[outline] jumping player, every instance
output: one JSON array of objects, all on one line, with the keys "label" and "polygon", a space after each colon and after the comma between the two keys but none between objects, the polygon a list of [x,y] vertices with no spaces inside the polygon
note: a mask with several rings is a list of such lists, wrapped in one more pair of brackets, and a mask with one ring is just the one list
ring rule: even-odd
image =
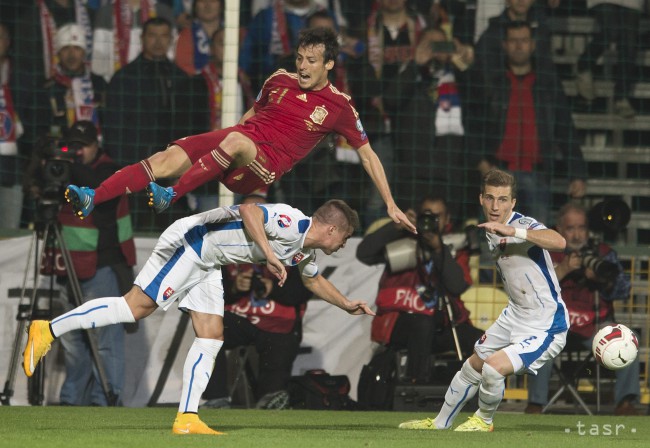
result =
[{"label": "jumping player", "polygon": [[[356,110],[350,102],[350,97],[338,91],[328,80],[328,72],[333,69],[339,50],[336,33],[325,28],[314,28],[301,31],[296,52],[296,74],[279,70],[267,79],[253,107],[244,114],[237,126],[183,138],[172,143],[165,151],[159,152],[147,159],[122,169],[101,184],[96,190],[70,185],[65,194],[79,216],[87,216],[95,205],[124,194],[148,189],[150,205],[159,213],[188,192],[211,180],[218,180],[235,193],[249,194],[276,181],[309,153],[327,134],[334,132],[343,136],[358,152],[363,165],[385,202],[389,216],[396,222],[402,222],[415,234],[415,227],[395,204],[381,162],[371,147]],[[160,178],[179,177],[176,186],[164,188],[154,182]]]},{"label": "jumping player", "polygon": [[26,376],[32,376],[38,363],[48,351],[53,340],[70,331],[100,327],[117,323],[133,322],[148,316],[159,306],[166,310],[176,299],[180,299],[179,308],[189,312],[196,337],[187,355],[183,370],[183,385],[178,413],[172,429],[174,434],[223,434],[210,428],[198,418],[199,401],[212,372],[215,359],[223,343],[223,321],[224,305],[221,267],[229,264],[250,263],[264,263],[282,286],[286,278],[285,265],[298,267],[306,287],[316,295],[351,314],[374,314],[364,301],[350,301],[319,273],[315,261],[315,248],[330,254],[343,247],[359,224],[358,216],[344,201],[330,200],[318,209],[311,218],[285,204],[248,204],[219,208],[178,220],[163,232],[153,252],[135,281],[131,290],[124,297],[108,297],[91,300],[51,321],[39,320],[31,322],[23,363]]},{"label": "jumping player", "polygon": [[399,429],[450,429],[454,420],[466,402],[479,392],[479,409],[465,422],[457,427],[456,431],[493,432],[493,417],[502,399],[505,388],[505,378],[512,374],[536,374],[537,369],[559,354],[565,345],[569,321],[566,307],[561,298],[559,285],[548,250],[559,251],[564,250],[566,243],[561,235],[533,219],[513,211],[516,201],[516,184],[513,176],[501,170],[490,170],[482,180],[480,200],[487,222],[478,225],[485,229],[489,245],[505,289],[509,296],[509,303],[498,318],[475,344],[475,351],[453,378],[445,396],[445,402],[435,419],[414,420],[401,423]]}]

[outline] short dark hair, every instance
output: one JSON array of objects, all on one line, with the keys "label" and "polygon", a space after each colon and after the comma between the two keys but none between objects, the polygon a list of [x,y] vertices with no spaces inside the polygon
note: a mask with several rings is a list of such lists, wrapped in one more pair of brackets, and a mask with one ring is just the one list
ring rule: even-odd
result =
[{"label": "short dark hair", "polygon": [[156,26],[165,25],[170,28],[170,32],[173,29],[172,24],[166,19],[162,17],[153,17],[144,22],[142,26],[142,35],[144,36],[149,26]]},{"label": "short dark hair", "polygon": [[336,33],[330,29],[322,27],[317,27],[315,28],[308,28],[301,31],[299,35],[296,50],[301,47],[305,48],[320,45],[324,45],[324,50],[323,55],[325,64],[329,61],[336,61],[339,53],[339,45]]},{"label": "short dark hair", "polygon": [[420,199],[417,205],[417,212],[421,214],[424,204],[427,202],[438,202],[442,203],[445,209],[446,213],[449,213],[449,205],[447,201],[443,196],[435,194],[431,194],[423,197]]},{"label": "short dark hair", "polygon": [[360,220],[357,212],[351,208],[348,204],[341,200],[337,199],[333,199],[328,201],[321,206],[314,212],[313,217],[319,221],[326,224],[335,225],[341,227],[347,224],[349,232],[354,233],[360,226]]},{"label": "short dark hair", "polygon": [[531,25],[528,21],[518,20],[510,21],[506,24],[504,36],[503,37],[504,41],[507,40],[508,34],[510,30],[517,30],[527,28],[529,31],[532,39],[535,39],[535,31]]},{"label": "short dark hair", "polygon": [[502,170],[496,169],[492,169],[485,174],[482,181],[481,186],[481,194],[485,193],[485,186],[502,187],[511,187],[511,195],[514,200],[517,196],[517,185],[514,176],[507,172]]}]

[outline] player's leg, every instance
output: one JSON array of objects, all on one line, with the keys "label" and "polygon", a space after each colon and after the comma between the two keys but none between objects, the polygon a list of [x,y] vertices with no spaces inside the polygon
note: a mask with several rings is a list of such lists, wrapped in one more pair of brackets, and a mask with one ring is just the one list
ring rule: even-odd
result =
[{"label": "player's leg", "polygon": [[213,370],[215,360],[223,344],[223,317],[224,309],[222,279],[220,270],[207,272],[201,282],[190,289],[179,305],[179,308],[189,311],[196,337],[187,354],[183,369],[183,383],[178,412],[171,431],[175,434],[201,434],[218,435],[223,434],[210,428],[198,418],[198,408],[201,397],[206,388]]},{"label": "player's leg", "polygon": [[70,185],[66,191],[66,198],[72,205],[76,213],[83,217],[88,215],[96,205],[125,194],[133,193],[144,190],[149,184],[159,178],[175,177],[180,175],[191,166],[190,158],[180,146],[173,144],[164,151],[155,154],[149,158],[123,168],[115,173],[103,182],[95,189]]},{"label": "player's leg", "polygon": [[[189,192],[211,180],[221,180],[227,171],[233,168],[245,166],[252,162],[256,157],[258,149],[254,142],[244,134],[231,130],[224,135],[221,134],[222,139],[217,145],[209,146],[213,148],[210,153],[201,157],[182,175],[177,183],[173,188],[175,194],[173,201],[175,201]],[[185,145],[185,141],[181,144]]]},{"label": "player's leg", "polygon": [[29,328],[27,345],[23,354],[23,367],[28,378],[32,375],[38,363],[49,350],[54,339],[70,331],[84,329],[89,329],[119,323],[126,323],[133,322],[150,314],[155,310],[156,306],[138,287],[134,286],[124,297],[107,297],[91,300],[51,321],[40,320],[32,321]]}]

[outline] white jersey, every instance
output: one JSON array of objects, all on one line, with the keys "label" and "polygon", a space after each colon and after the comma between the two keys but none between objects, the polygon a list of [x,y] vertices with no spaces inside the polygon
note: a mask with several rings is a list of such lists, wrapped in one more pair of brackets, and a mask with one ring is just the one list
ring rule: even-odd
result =
[{"label": "white jersey", "polygon": [[[561,297],[560,288],[549,253],[533,243],[513,237],[505,237],[494,234],[486,233],[491,252],[509,298],[509,303],[504,312],[511,321],[552,334],[567,331],[569,319],[566,307]],[[513,212],[506,223],[512,227],[533,230],[547,229],[544,225],[529,217]]]},{"label": "white jersey", "polygon": [[[261,249],[245,232],[238,205],[222,207],[181,219],[171,226],[170,230],[175,227],[173,234],[177,237],[180,233],[185,241],[179,241],[178,244],[189,246],[207,267],[220,266],[234,264],[265,263],[266,259]],[[311,226],[312,220],[300,211],[285,204],[257,204],[264,211],[264,229],[270,245],[278,259],[288,266],[298,265],[303,275],[313,277],[319,273],[315,262],[315,250],[302,248],[308,230]]]},{"label": "white jersey", "polygon": [[[265,258],[261,249],[245,232],[239,206],[219,208],[178,220],[163,232],[155,248],[134,283],[159,306],[166,310],[175,300],[180,299],[180,308],[211,314],[223,315],[224,308],[221,266],[232,264],[266,263]],[[314,277],[319,274],[315,261],[315,250],[303,248],[306,235],[312,223],[311,219],[298,210],[283,204],[266,204],[258,206],[264,211],[264,229],[270,245],[278,259],[286,265],[297,266],[303,276]]]}]

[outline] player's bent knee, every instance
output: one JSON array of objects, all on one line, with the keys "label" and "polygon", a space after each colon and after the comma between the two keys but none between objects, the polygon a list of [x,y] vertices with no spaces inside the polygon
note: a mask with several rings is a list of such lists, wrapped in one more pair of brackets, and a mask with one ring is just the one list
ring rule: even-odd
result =
[{"label": "player's bent knee", "polygon": [[242,159],[243,158],[252,160],[255,156],[257,152],[255,145],[252,140],[243,134],[236,132],[230,132],[223,140],[220,144],[220,148],[229,155],[234,158]]},{"label": "player's bent knee", "polygon": [[136,321],[146,317],[155,311],[158,306],[151,298],[144,293],[140,287],[134,285],[133,287],[124,297]]},{"label": "player's bent knee", "polygon": [[150,164],[154,175],[157,178],[177,177],[181,175],[190,168],[191,162],[186,152],[179,145],[171,145],[166,150],[158,152],[148,158]]}]

